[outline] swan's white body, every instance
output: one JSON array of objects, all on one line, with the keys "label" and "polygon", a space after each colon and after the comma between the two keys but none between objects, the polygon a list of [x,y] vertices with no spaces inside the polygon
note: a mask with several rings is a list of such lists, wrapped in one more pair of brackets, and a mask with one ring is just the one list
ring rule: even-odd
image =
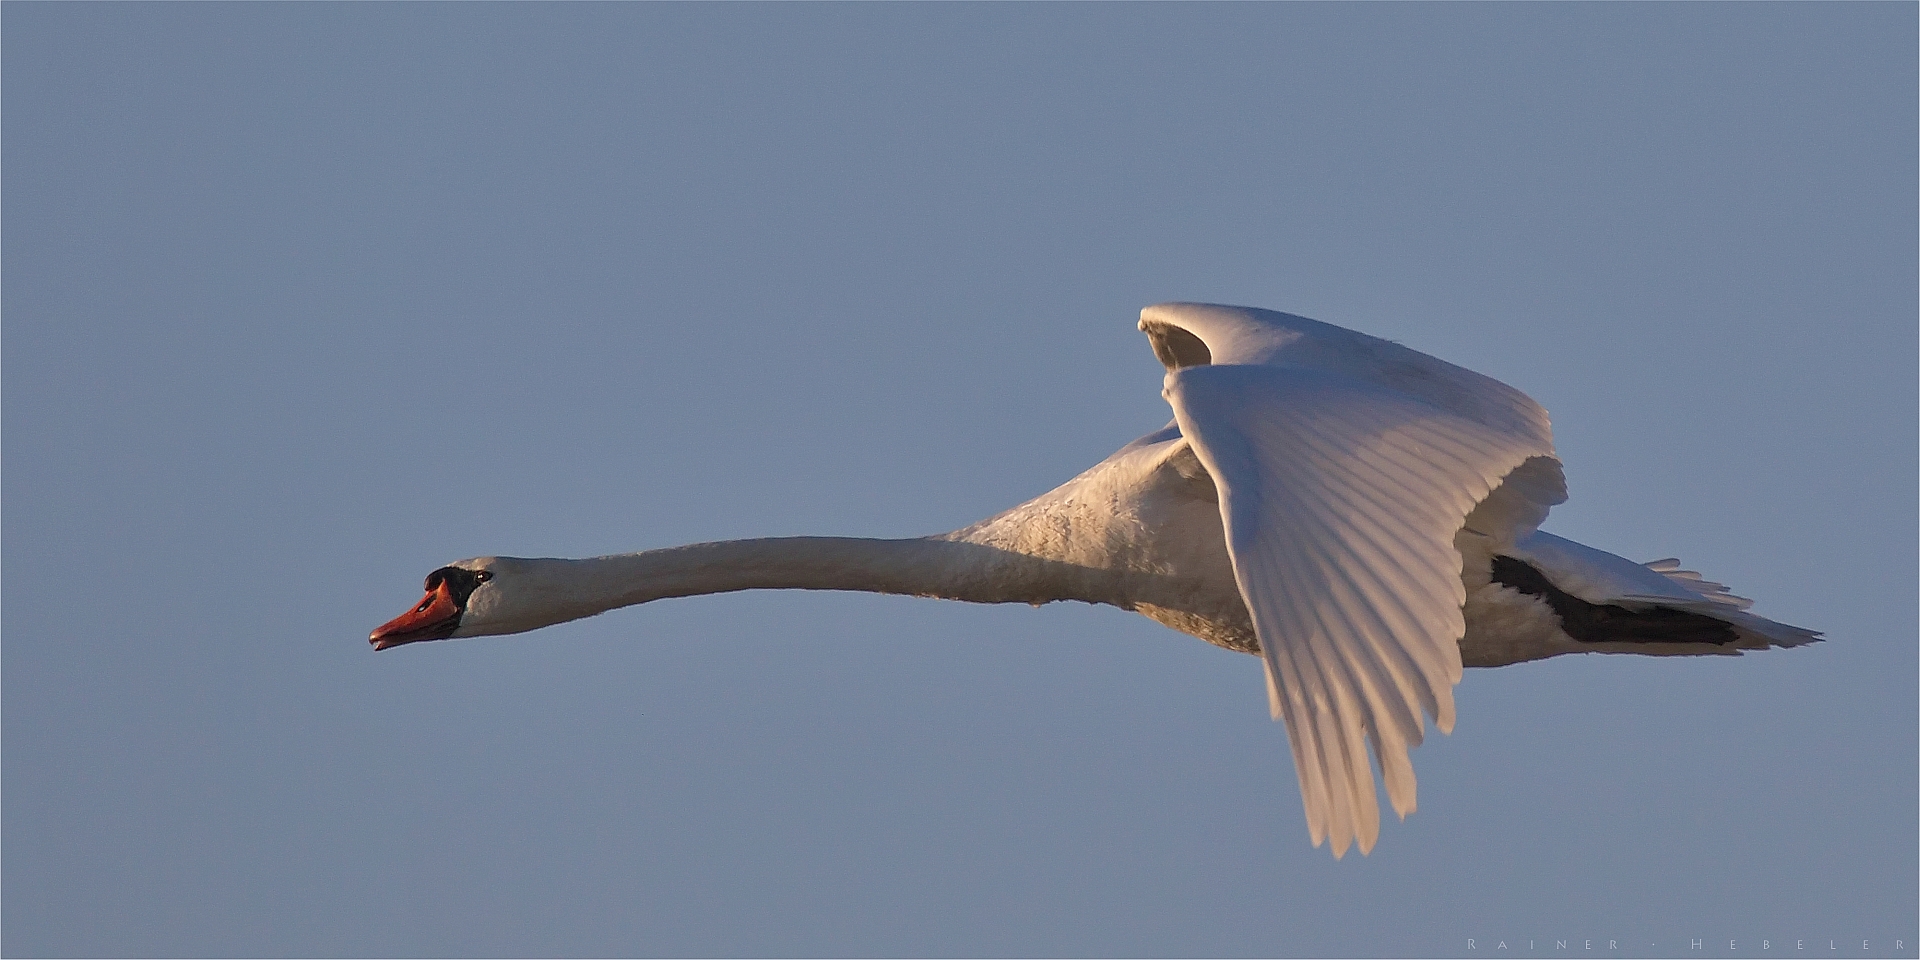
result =
[{"label": "swan's white body", "polygon": [[1330,837],[1337,857],[1355,840],[1367,852],[1377,837],[1379,816],[1367,745],[1379,761],[1390,801],[1402,818],[1416,806],[1408,749],[1422,741],[1425,714],[1448,732],[1455,718],[1452,692],[1464,665],[1493,666],[1575,652],[1719,654],[1809,642],[1819,635],[1745,613],[1747,602],[1669,561],[1641,565],[1536,530],[1566,490],[1544,409],[1506,385],[1389,342],[1292,315],[1203,304],[1165,304],[1143,310],[1141,325],[1168,369],[1164,387],[1175,420],[1045,495],[959,531],[915,540],[788,538],[704,544],[587,560],[479,558],[436,570],[422,605],[374,633],[375,645],[518,632],[661,598],[761,588],[865,590],[985,602],[1085,601],[1119,606],[1224,647],[1263,656],[1273,716],[1286,722],[1314,844]]}]

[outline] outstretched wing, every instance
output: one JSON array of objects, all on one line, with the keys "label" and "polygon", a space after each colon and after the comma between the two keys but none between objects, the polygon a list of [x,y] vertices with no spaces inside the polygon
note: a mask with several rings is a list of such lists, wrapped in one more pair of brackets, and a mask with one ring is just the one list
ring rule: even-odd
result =
[{"label": "outstretched wing", "polygon": [[[1216,483],[1234,574],[1261,643],[1275,715],[1286,722],[1314,844],[1331,836],[1336,857],[1355,841],[1367,853],[1378,836],[1379,813],[1364,739],[1377,755],[1393,807],[1403,817],[1414,809],[1416,790],[1407,751],[1423,739],[1423,710],[1445,732],[1453,725],[1452,687],[1462,676],[1458,640],[1464,634],[1462,560],[1453,542],[1469,513],[1527,459],[1553,455],[1544,416],[1505,416],[1539,409],[1521,394],[1489,380],[1499,390],[1446,408],[1355,367],[1343,369],[1341,343],[1320,340],[1322,363],[1294,363],[1305,351],[1268,352],[1247,363],[1226,362],[1248,339],[1207,338],[1211,363],[1173,368],[1166,378],[1166,394],[1183,433]],[[1467,378],[1484,379],[1383,341],[1372,341]],[[1481,419],[1472,402],[1522,400]]]}]

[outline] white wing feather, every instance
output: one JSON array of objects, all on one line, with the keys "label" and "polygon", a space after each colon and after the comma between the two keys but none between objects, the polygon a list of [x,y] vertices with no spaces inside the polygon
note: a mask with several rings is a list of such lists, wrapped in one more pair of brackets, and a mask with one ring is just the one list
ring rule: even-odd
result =
[{"label": "white wing feather", "polygon": [[1464,632],[1462,559],[1453,542],[1469,512],[1527,458],[1552,454],[1545,430],[1500,429],[1375,382],[1295,365],[1213,365],[1169,371],[1166,393],[1181,429],[1216,483],[1234,573],[1264,651],[1271,702],[1288,729],[1313,843],[1331,837],[1336,858],[1356,839],[1364,854],[1378,835],[1378,808],[1363,736],[1378,757],[1391,802],[1402,818],[1415,808],[1415,780],[1407,753],[1423,738],[1423,709],[1445,733],[1454,725],[1452,690],[1462,673],[1458,642]]}]

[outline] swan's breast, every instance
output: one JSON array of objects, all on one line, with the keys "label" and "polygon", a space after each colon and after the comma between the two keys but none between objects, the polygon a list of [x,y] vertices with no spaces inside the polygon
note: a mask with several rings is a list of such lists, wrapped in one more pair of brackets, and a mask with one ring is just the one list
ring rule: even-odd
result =
[{"label": "swan's breast", "polygon": [[1059,563],[1069,572],[1059,596],[1136,610],[1172,628],[1235,650],[1256,651],[1251,624],[1234,579],[1213,482],[1177,430],[1138,441],[1054,490],[953,535],[957,538]]}]

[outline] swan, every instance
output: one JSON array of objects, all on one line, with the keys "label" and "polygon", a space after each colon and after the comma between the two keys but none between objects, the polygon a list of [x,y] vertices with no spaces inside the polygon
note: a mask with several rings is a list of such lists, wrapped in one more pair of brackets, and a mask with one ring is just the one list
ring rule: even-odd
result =
[{"label": "swan", "polygon": [[1163,391],[1174,419],[1049,493],[960,530],[911,540],[799,537],[705,543],[588,559],[484,557],[453,562],[430,573],[422,601],[369,636],[375,650],[430,640],[519,633],[659,599],[754,589],[858,590],[989,603],[1080,601],[1129,609],[1210,643],[1261,657],[1271,715],[1286,727],[1313,846],[1329,840],[1338,859],[1354,844],[1368,854],[1378,838],[1379,814],[1369,748],[1400,819],[1416,809],[1416,781],[1407,752],[1422,742],[1426,718],[1448,733],[1456,720],[1453,692],[1465,666],[1497,666],[1567,654],[1720,655],[1813,642],[1822,635],[1747,613],[1750,602],[1670,559],[1641,564],[1537,529],[1567,492],[1545,409],[1512,387],[1397,344],[1315,320],[1269,310],[1199,303],[1164,303],[1143,309],[1139,325],[1166,370]]}]

